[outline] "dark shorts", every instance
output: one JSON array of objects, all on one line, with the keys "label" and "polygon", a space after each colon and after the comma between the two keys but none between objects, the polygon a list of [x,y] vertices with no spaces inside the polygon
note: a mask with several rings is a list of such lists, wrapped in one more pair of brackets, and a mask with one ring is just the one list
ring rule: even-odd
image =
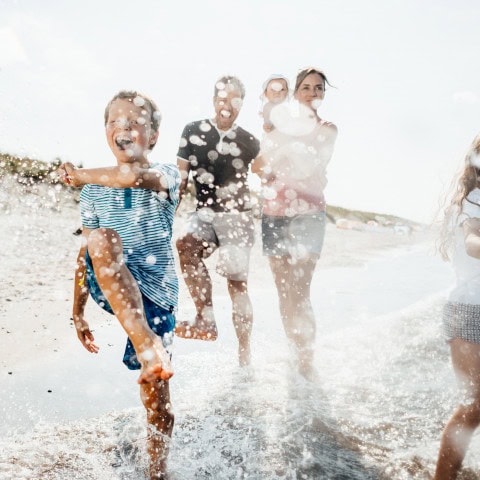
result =
[{"label": "dark shorts", "polygon": [[[142,294],[143,305],[145,314],[148,324],[154,333],[161,337],[164,346],[168,353],[173,341],[173,331],[175,324],[174,308],[167,310],[159,306]],[[86,282],[90,295],[101,308],[113,315],[115,314],[103,293],[97,281],[90,258],[87,251],[86,258]],[[131,370],[137,370],[141,368],[140,363],[137,358],[136,353],[129,338],[127,342],[123,359],[123,363]]]},{"label": "dark shorts", "polygon": [[325,233],[325,225],[326,219],[325,212],[320,212],[313,214],[309,214],[297,215],[292,217],[280,216],[262,215],[262,231],[263,253],[266,256],[289,256],[300,258],[312,254],[320,255],[323,245]]},{"label": "dark shorts", "polygon": [[480,344],[480,305],[476,305],[452,302],[447,302],[444,307],[443,312],[443,332],[447,340],[450,341],[457,337],[469,342],[477,344]]}]

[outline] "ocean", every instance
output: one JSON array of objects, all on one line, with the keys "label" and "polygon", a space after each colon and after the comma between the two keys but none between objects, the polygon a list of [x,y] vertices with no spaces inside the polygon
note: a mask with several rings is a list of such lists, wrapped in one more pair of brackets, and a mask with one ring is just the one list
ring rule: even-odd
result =
[{"label": "ocean", "polygon": [[[316,385],[295,376],[271,284],[261,282],[251,293],[254,306],[254,330],[252,336],[253,367],[245,369],[237,367],[235,338],[230,319],[229,300],[225,291],[215,294],[215,307],[220,333],[217,343],[175,339],[173,366],[176,372],[170,384],[175,421],[169,461],[171,480],[216,479],[308,479],[381,480],[428,479],[433,472],[442,429],[455,405],[457,394],[447,346],[440,334],[442,304],[454,279],[449,266],[433,255],[431,246],[421,244],[386,250],[356,266],[325,268],[318,266],[312,287],[312,298],[317,320],[317,351],[315,360],[320,379]],[[3,420],[0,429],[0,479],[146,479],[147,456],[145,449],[145,420],[135,383],[136,373],[125,370],[120,361],[124,334],[111,318],[107,317],[97,329],[96,338],[105,347],[101,358],[82,352],[52,356],[27,363],[13,372],[2,371],[0,397]],[[464,462],[464,478],[480,478],[480,437],[475,437]]]}]

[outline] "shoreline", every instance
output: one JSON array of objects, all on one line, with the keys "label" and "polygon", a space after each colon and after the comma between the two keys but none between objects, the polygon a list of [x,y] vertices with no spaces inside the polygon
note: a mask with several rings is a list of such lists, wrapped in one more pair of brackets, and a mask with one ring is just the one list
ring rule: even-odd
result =
[{"label": "shoreline", "polygon": [[[124,348],[125,334],[114,317],[99,309],[93,301],[87,302],[86,317],[103,347],[98,359],[84,351],[77,338],[70,318],[74,270],[80,237],[73,235],[80,222],[77,203],[69,202],[60,209],[37,206],[38,197],[32,199],[24,198],[22,204],[14,205],[15,197],[9,197],[11,207],[9,213],[1,212],[3,228],[0,232],[0,241],[9,248],[4,249],[0,272],[5,281],[0,283],[0,330],[4,351],[0,365],[4,381],[15,382],[16,375],[25,375],[39,364],[49,364],[53,370],[56,364],[70,364],[72,355],[81,364],[86,361],[93,377],[100,362],[106,376],[109,368],[119,369],[118,358]],[[390,231],[361,231],[340,229],[328,222],[322,255],[317,265],[314,280],[323,280],[323,273],[328,270],[363,267],[373,260],[417,248],[433,250],[433,231],[418,231],[409,236],[402,236]],[[262,255],[259,220],[256,220],[256,237],[251,256],[249,287],[254,309],[262,309],[265,301],[271,301],[276,309],[277,299],[274,284],[267,258]],[[216,252],[205,261],[211,273],[216,316],[226,316],[230,305],[225,279],[215,272]],[[178,320],[188,320],[194,316],[194,306],[183,281],[175,252],[180,289],[178,315]],[[174,228],[174,242],[185,223],[185,217],[176,217]],[[312,296],[319,295],[313,290]],[[197,344],[194,348],[204,348]],[[45,392],[50,388],[45,384]]]},{"label": "shoreline", "polygon": [[[71,202],[62,209],[38,208],[26,201],[16,208],[12,197],[10,213],[0,212],[4,227],[0,232],[0,241],[7,246],[0,268],[6,281],[0,284],[0,296],[7,301],[0,303],[0,333],[4,347],[1,365],[0,399],[5,420],[1,428],[6,448],[0,472],[43,471],[44,465],[52,470],[52,478],[63,478],[61,466],[53,460],[44,460],[45,456],[61,454],[66,460],[84,458],[86,471],[92,471],[91,462],[101,464],[101,474],[116,472],[110,463],[110,451],[126,440],[144,438],[144,417],[136,381],[139,372],[127,370],[121,362],[126,336],[114,317],[104,312],[92,301],[87,302],[86,315],[101,350],[97,355],[87,353],[78,341],[70,317],[74,269],[80,238],[72,234],[79,225],[78,207]],[[215,254],[207,260],[213,282],[215,311],[220,329],[217,342],[198,342],[176,338],[173,345],[172,403],[177,419],[173,449],[180,458],[172,458],[173,469],[185,473],[185,463],[198,471],[224,465],[209,442],[214,438],[228,445],[232,452],[238,452],[237,411],[242,406],[254,404],[253,414],[246,410],[242,418],[267,436],[272,436],[272,449],[278,443],[274,437],[283,425],[282,415],[267,415],[263,412],[283,412],[298,401],[304,411],[299,417],[299,432],[309,412],[309,396],[294,393],[303,385],[289,379],[288,347],[279,316],[276,292],[267,258],[261,254],[260,223],[256,220],[256,242],[252,251],[249,288],[254,310],[252,341],[253,378],[238,369],[235,335],[231,320],[231,306],[225,280],[214,271]],[[386,268],[407,262],[433,248],[434,232],[426,230],[405,237],[390,231],[360,231],[340,229],[328,223],[323,254],[317,266],[312,285],[312,301],[321,333],[318,337],[318,364],[330,390],[330,397],[319,391],[317,398],[334,411],[344,386],[336,387],[337,373],[356,371],[346,360],[350,356],[336,345],[350,341],[352,352],[357,340],[351,328],[364,326],[367,316],[376,325],[379,321],[377,316],[385,311],[394,312],[423,292],[393,295]],[[195,308],[178,269],[180,289],[179,320],[191,319]],[[180,455],[197,450],[191,432],[199,436],[198,445],[207,456],[193,461]],[[179,233],[186,218],[178,218],[174,226],[174,239]],[[127,464],[142,464],[144,456],[140,450],[140,458],[127,459]],[[284,453],[272,450],[278,462],[287,461]],[[71,473],[79,475],[83,467],[76,462]],[[326,417],[321,408],[314,416],[323,422]],[[368,276],[380,267],[386,276]],[[254,451],[246,444],[244,453],[246,459]],[[218,431],[208,431],[210,424],[217,425]],[[337,426],[333,433],[340,434],[343,430]],[[427,287],[435,289],[438,285],[432,282]],[[360,433],[355,441],[361,443]]]},{"label": "shoreline", "polygon": [[[0,285],[0,297],[4,299],[0,307],[0,334],[5,338],[6,352],[1,363],[3,371],[16,362],[24,363],[29,356],[23,347],[24,340],[29,345],[28,336],[34,337],[34,350],[56,350],[55,345],[64,341],[66,336],[69,344],[78,342],[68,341],[73,329],[69,320],[72,296],[74,267],[80,239],[73,234],[80,222],[77,205],[69,205],[58,211],[46,209],[36,211],[28,207],[28,203],[19,208],[13,209],[8,213],[1,213],[3,227],[0,236],[1,244],[12,246],[5,249],[0,270],[5,281]],[[376,232],[339,229],[328,223],[321,257],[318,262],[315,275],[321,274],[321,270],[333,268],[360,267],[373,260],[391,254],[395,256],[397,249],[426,248],[434,252],[434,232],[426,230],[413,233],[411,237],[402,236],[389,231]],[[253,291],[267,287],[275,294],[267,258],[261,254],[260,222],[256,220],[256,236],[251,258],[251,268],[248,288]],[[226,291],[225,280],[213,270],[216,258],[216,252],[206,262],[211,271],[214,293],[224,295]],[[181,317],[184,304],[193,306],[183,281],[178,263],[178,256],[175,251],[180,288],[179,313]],[[177,237],[185,221],[176,217],[173,239]],[[104,314],[97,308],[91,308],[92,315]],[[87,308],[96,306],[90,301]]]}]

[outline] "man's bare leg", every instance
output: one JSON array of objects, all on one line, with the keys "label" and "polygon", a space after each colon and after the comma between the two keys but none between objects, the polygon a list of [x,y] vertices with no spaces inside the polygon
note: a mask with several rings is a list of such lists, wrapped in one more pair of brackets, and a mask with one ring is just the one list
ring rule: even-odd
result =
[{"label": "man's bare leg", "polygon": [[116,231],[109,229],[96,229],[91,232],[88,238],[88,251],[91,258],[95,274],[100,287],[120,323],[132,342],[142,367],[138,383],[149,382],[159,379],[167,381],[173,374],[169,357],[164,348],[161,340],[150,328],[145,318],[141,294],[137,283],[123,261],[123,249],[122,242]]},{"label": "man's bare leg", "polygon": [[141,398],[146,410],[148,426],[147,447],[150,458],[149,471],[150,480],[156,479],[156,480],[165,478],[167,469],[166,467],[170,441],[174,423],[174,416],[171,410],[169,388],[169,381],[156,381],[148,383],[143,383],[140,387],[140,392]]},{"label": "man's bare leg", "polygon": [[194,303],[197,312],[194,323],[184,322],[177,322],[175,329],[175,334],[182,338],[187,338],[212,341],[217,339],[218,334],[213,312],[212,299],[212,282],[207,268],[203,260],[204,252],[207,248],[202,240],[195,238],[191,233],[178,239],[176,244],[179,255],[180,263],[184,279]]},{"label": "man's bare leg", "polygon": [[456,478],[459,472],[473,433],[480,424],[480,345],[471,343],[455,337],[450,343],[452,362],[459,385],[465,393],[465,403],[459,405],[447,424],[443,432],[434,480],[452,480]]},{"label": "man's bare leg", "polygon": [[239,365],[243,367],[250,364],[250,338],[253,321],[253,311],[251,301],[248,293],[247,282],[241,281],[228,280],[227,284],[229,293],[232,301],[232,318],[239,345],[238,349]]}]

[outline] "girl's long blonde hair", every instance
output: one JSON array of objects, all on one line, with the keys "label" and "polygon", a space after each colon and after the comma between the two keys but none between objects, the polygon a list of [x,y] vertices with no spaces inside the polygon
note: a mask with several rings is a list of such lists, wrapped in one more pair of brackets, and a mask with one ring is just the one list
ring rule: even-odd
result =
[{"label": "girl's long blonde hair", "polygon": [[479,185],[480,177],[480,159],[475,163],[475,159],[480,153],[480,133],[474,139],[465,157],[464,166],[460,173],[456,176],[452,182],[452,192],[451,199],[444,212],[439,248],[439,252],[444,260],[449,260],[454,237],[454,231],[456,223],[456,217],[460,214],[463,202],[470,192]]}]

